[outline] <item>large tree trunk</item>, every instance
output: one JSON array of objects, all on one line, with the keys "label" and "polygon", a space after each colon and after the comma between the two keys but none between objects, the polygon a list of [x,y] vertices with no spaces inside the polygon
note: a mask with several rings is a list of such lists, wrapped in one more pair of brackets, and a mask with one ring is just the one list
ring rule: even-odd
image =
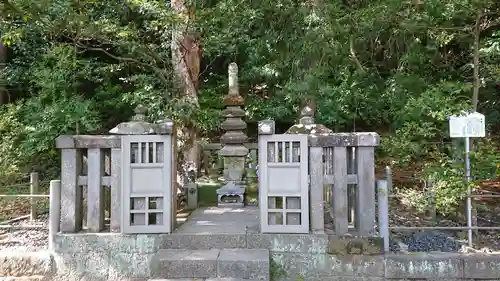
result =
[{"label": "large tree trunk", "polygon": [[[7,49],[3,44],[1,38],[0,39],[0,73],[4,70],[7,59]],[[6,81],[0,77],[0,105],[2,105],[8,102],[6,85]]]},{"label": "large tree trunk", "polygon": [[[184,102],[190,103],[194,106],[199,106],[198,101],[198,90],[199,84],[198,80],[200,69],[200,60],[201,52],[198,41],[190,29],[190,25],[194,20],[194,11],[190,11],[186,5],[185,0],[172,0],[171,5],[173,9],[178,15],[180,21],[175,24],[172,33],[172,40],[171,44],[172,54],[172,61],[174,73],[174,83]],[[179,174],[178,183],[184,185],[189,181],[188,174],[197,172],[199,162],[198,135],[196,124],[188,122],[178,127],[177,135],[180,158],[178,164]]]}]

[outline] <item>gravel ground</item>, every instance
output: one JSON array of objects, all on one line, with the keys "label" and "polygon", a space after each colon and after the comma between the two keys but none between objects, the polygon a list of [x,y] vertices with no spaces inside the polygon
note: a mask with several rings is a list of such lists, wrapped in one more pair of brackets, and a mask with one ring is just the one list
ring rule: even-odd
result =
[{"label": "gravel ground", "polygon": [[[459,252],[462,248],[462,243],[458,241],[453,237],[450,234],[434,230],[429,231],[413,232],[412,233],[399,239],[399,244],[396,239],[392,239],[395,241],[392,246],[392,251],[424,252],[431,252],[435,251],[444,252]],[[401,242],[405,245],[402,248]],[[406,249],[401,249],[404,247]]]},{"label": "gravel ground", "polygon": [[40,251],[48,248],[48,215],[46,214],[40,216],[38,220],[32,221],[28,219],[12,223],[10,225],[18,227],[24,226],[29,227],[40,227],[42,228],[10,229],[0,228],[0,251],[11,251],[15,250],[20,251]]},{"label": "gravel ground", "polygon": [[[483,230],[473,234],[474,247],[468,247],[466,230],[459,231],[453,230],[426,230],[412,229],[410,230],[392,231],[390,239],[390,250],[394,252],[454,252],[477,253],[500,253],[500,231],[494,230]],[[433,221],[404,205],[391,203],[389,216],[390,226],[415,227],[430,227],[434,226],[447,227],[455,227],[464,226],[464,224],[448,219],[440,219]],[[480,226],[500,226],[500,207],[496,207],[479,214],[479,218],[478,222]],[[325,229],[327,233],[333,234],[334,230],[331,212],[333,210],[325,210]]]},{"label": "gravel ground", "polygon": [[[500,250],[500,231],[496,230],[481,230],[473,233],[473,247],[469,247],[467,241],[467,230],[419,230],[398,231],[393,231],[391,239],[391,248],[393,251],[426,252],[434,251],[445,252],[461,252],[472,253],[476,252],[485,253],[498,253]],[[430,227],[434,226],[447,227],[461,227],[466,226],[465,222],[461,219],[439,218],[434,221],[422,214],[403,205],[393,202],[390,207],[391,212],[389,218],[391,226],[420,227]],[[478,212],[478,225],[486,227],[495,227],[500,225],[500,207],[491,204],[486,211]],[[401,247],[403,243],[407,248]]]}]

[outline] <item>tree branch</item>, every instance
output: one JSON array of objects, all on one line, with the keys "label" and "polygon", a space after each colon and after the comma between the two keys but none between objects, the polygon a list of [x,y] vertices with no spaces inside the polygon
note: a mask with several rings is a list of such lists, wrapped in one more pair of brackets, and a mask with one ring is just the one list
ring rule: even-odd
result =
[{"label": "tree branch", "polygon": [[219,56],[215,56],[205,67],[203,71],[200,72],[198,76],[199,78],[208,70],[211,65],[212,67],[212,65],[218,57]]},{"label": "tree branch", "polygon": [[472,108],[475,111],[477,111],[478,100],[479,96],[480,83],[479,70],[479,61],[480,53],[479,55],[480,44],[481,22],[483,16],[480,11],[477,16],[474,28],[474,34],[473,32],[474,37],[473,48],[473,76],[474,80],[473,85]]},{"label": "tree branch", "polygon": [[98,51],[103,53],[111,58],[112,58],[119,61],[127,62],[137,64],[151,69],[155,72],[165,85],[168,85],[168,80],[165,76],[163,72],[165,72],[163,70],[151,64],[145,63],[133,58],[125,57],[118,56],[111,53],[103,48],[99,47],[93,47],[81,44],[81,43],[74,41],[75,45],[76,46],[83,49],[94,51]]},{"label": "tree branch", "polygon": [[351,58],[354,62],[359,71],[363,73],[367,73],[366,72],[364,68],[358,59],[354,48],[354,41],[352,35],[349,40],[349,46],[350,56]]},{"label": "tree branch", "polygon": [[14,5],[13,4],[8,1],[10,0],[2,0],[3,3],[5,7],[13,11],[22,16],[24,15],[24,13]]}]

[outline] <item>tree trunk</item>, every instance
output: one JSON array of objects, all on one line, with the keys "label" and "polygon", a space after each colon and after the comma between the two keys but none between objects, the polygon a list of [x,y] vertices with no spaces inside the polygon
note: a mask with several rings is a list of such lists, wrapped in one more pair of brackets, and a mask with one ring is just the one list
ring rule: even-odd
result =
[{"label": "tree trunk", "polygon": [[[190,24],[194,19],[194,11],[190,11],[186,5],[185,0],[172,0],[171,5],[173,9],[177,14],[180,21],[173,26],[171,47],[172,53],[172,62],[174,73],[174,83],[181,96],[183,101],[197,107],[199,106],[198,99],[198,90],[199,84],[198,80],[200,69],[200,60],[201,52],[198,41],[190,29]],[[180,158],[178,163],[179,173],[178,183],[182,186],[186,184],[190,180],[188,174],[195,176],[198,169],[199,156],[198,141],[198,134],[195,123],[187,123],[178,127],[177,135]]]},{"label": "tree trunk", "polygon": [[481,26],[482,14],[478,13],[475,24],[474,28],[473,39],[474,37],[473,43],[474,41],[473,48],[473,85],[472,108],[473,111],[477,111],[478,102],[479,96],[480,84],[481,82],[479,70],[480,65],[480,55],[479,51],[480,47],[480,40]]},{"label": "tree trunk", "polygon": [[[5,67],[5,66],[7,59],[7,50],[6,46],[4,46],[0,38],[0,73],[2,73]],[[8,102],[7,95],[6,83],[5,79],[4,79],[0,77],[0,105],[2,105]]]}]

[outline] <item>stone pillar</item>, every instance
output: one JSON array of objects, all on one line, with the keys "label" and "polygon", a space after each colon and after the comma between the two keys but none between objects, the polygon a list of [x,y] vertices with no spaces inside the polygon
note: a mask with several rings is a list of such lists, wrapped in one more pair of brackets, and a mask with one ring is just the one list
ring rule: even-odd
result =
[{"label": "stone pillar", "polygon": [[223,146],[219,153],[223,158],[224,164],[224,169],[223,173],[226,184],[221,188],[217,190],[219,206],[244,206],[244,201],[245,185],[243,181],[243,177],[245,169],[245,159],[249,151],[244,145],[247,137],[244,131],[247,127],[246,123],[242,119],[245,115],[245,111],[241,108],[244,104],[244,98],[239,94],[238,83],[238,67],[235,63],[231,63],[228,70],[229,82],[229,90],[224,99],[225,110],[223,112],[224,120],[221,126],[225,132],[220,141]]},{"label": "stone pillar", "polygon": [[[323,147],[309,147],[309,159],[310,191],[310,208],[309,212],[310,216],[310,226],[314,234],[323,234],[325,229],[324,222],[325,199],[324,196],[324,178]],[[334,132],[322,124],[315,124],[314,116],[315,112],[312,106],[305,106],[302,110],[298,124],[294,125],[287,130],[286,134],[305,134],[314,136],[325,135],[329,135]]]},{"label": "stone pillar", "polygon": [[[169,233],[175,228],[175,219],[177,211],[178,194],[175,183],[176,173],[174,125],[172,121],[167,118],[153,123],[147,122],[146,117],[147,110],[143,105],[138,105],[133,116],[130,121],[121,123],[109,131],[112,135],[119,135],[121,150],[112,149],[111,202],[111,214],[112,232],[119,231],[126,234],[135,233],[158,233],[162,232]],[[144,207],[151,203],[152,196],[162,198],[156,202],[155,207]],[[135,224],[129,218],[135,214],[140,214],[134,218]],[[153,213],[156,217],[155,222],[150,221]],[[146,174],[136,172],[140,170],[145,170]],[[158,209],[153,212],[147,208]],[[146,219],[149,215],[149,221],[146,225]],[[153,171],[148,175],[147,170]],[[132,175],[137,179],[131,180]]]},{"label": "stone pillar", "polygon": [[314,109],[310,106],[305,106],[302,110],[300,114],[300,118],[298,124],[294,125],[287,130],[286,134],[297,134],[320,135],[328,135],[333,133],[333,131],[325,126],[321,124],[315,124],[314,113],[315,115]]},{"label": "stone pillar", "polygon": [[75,233],[82,229],[82,203],[83,199],[82,194],[82,188],[79,186],[78,179],[81,173],[81,153],[80,149],[72,148],[62,148],[61,151],[61,215],[60,231],[64,233]]}]

